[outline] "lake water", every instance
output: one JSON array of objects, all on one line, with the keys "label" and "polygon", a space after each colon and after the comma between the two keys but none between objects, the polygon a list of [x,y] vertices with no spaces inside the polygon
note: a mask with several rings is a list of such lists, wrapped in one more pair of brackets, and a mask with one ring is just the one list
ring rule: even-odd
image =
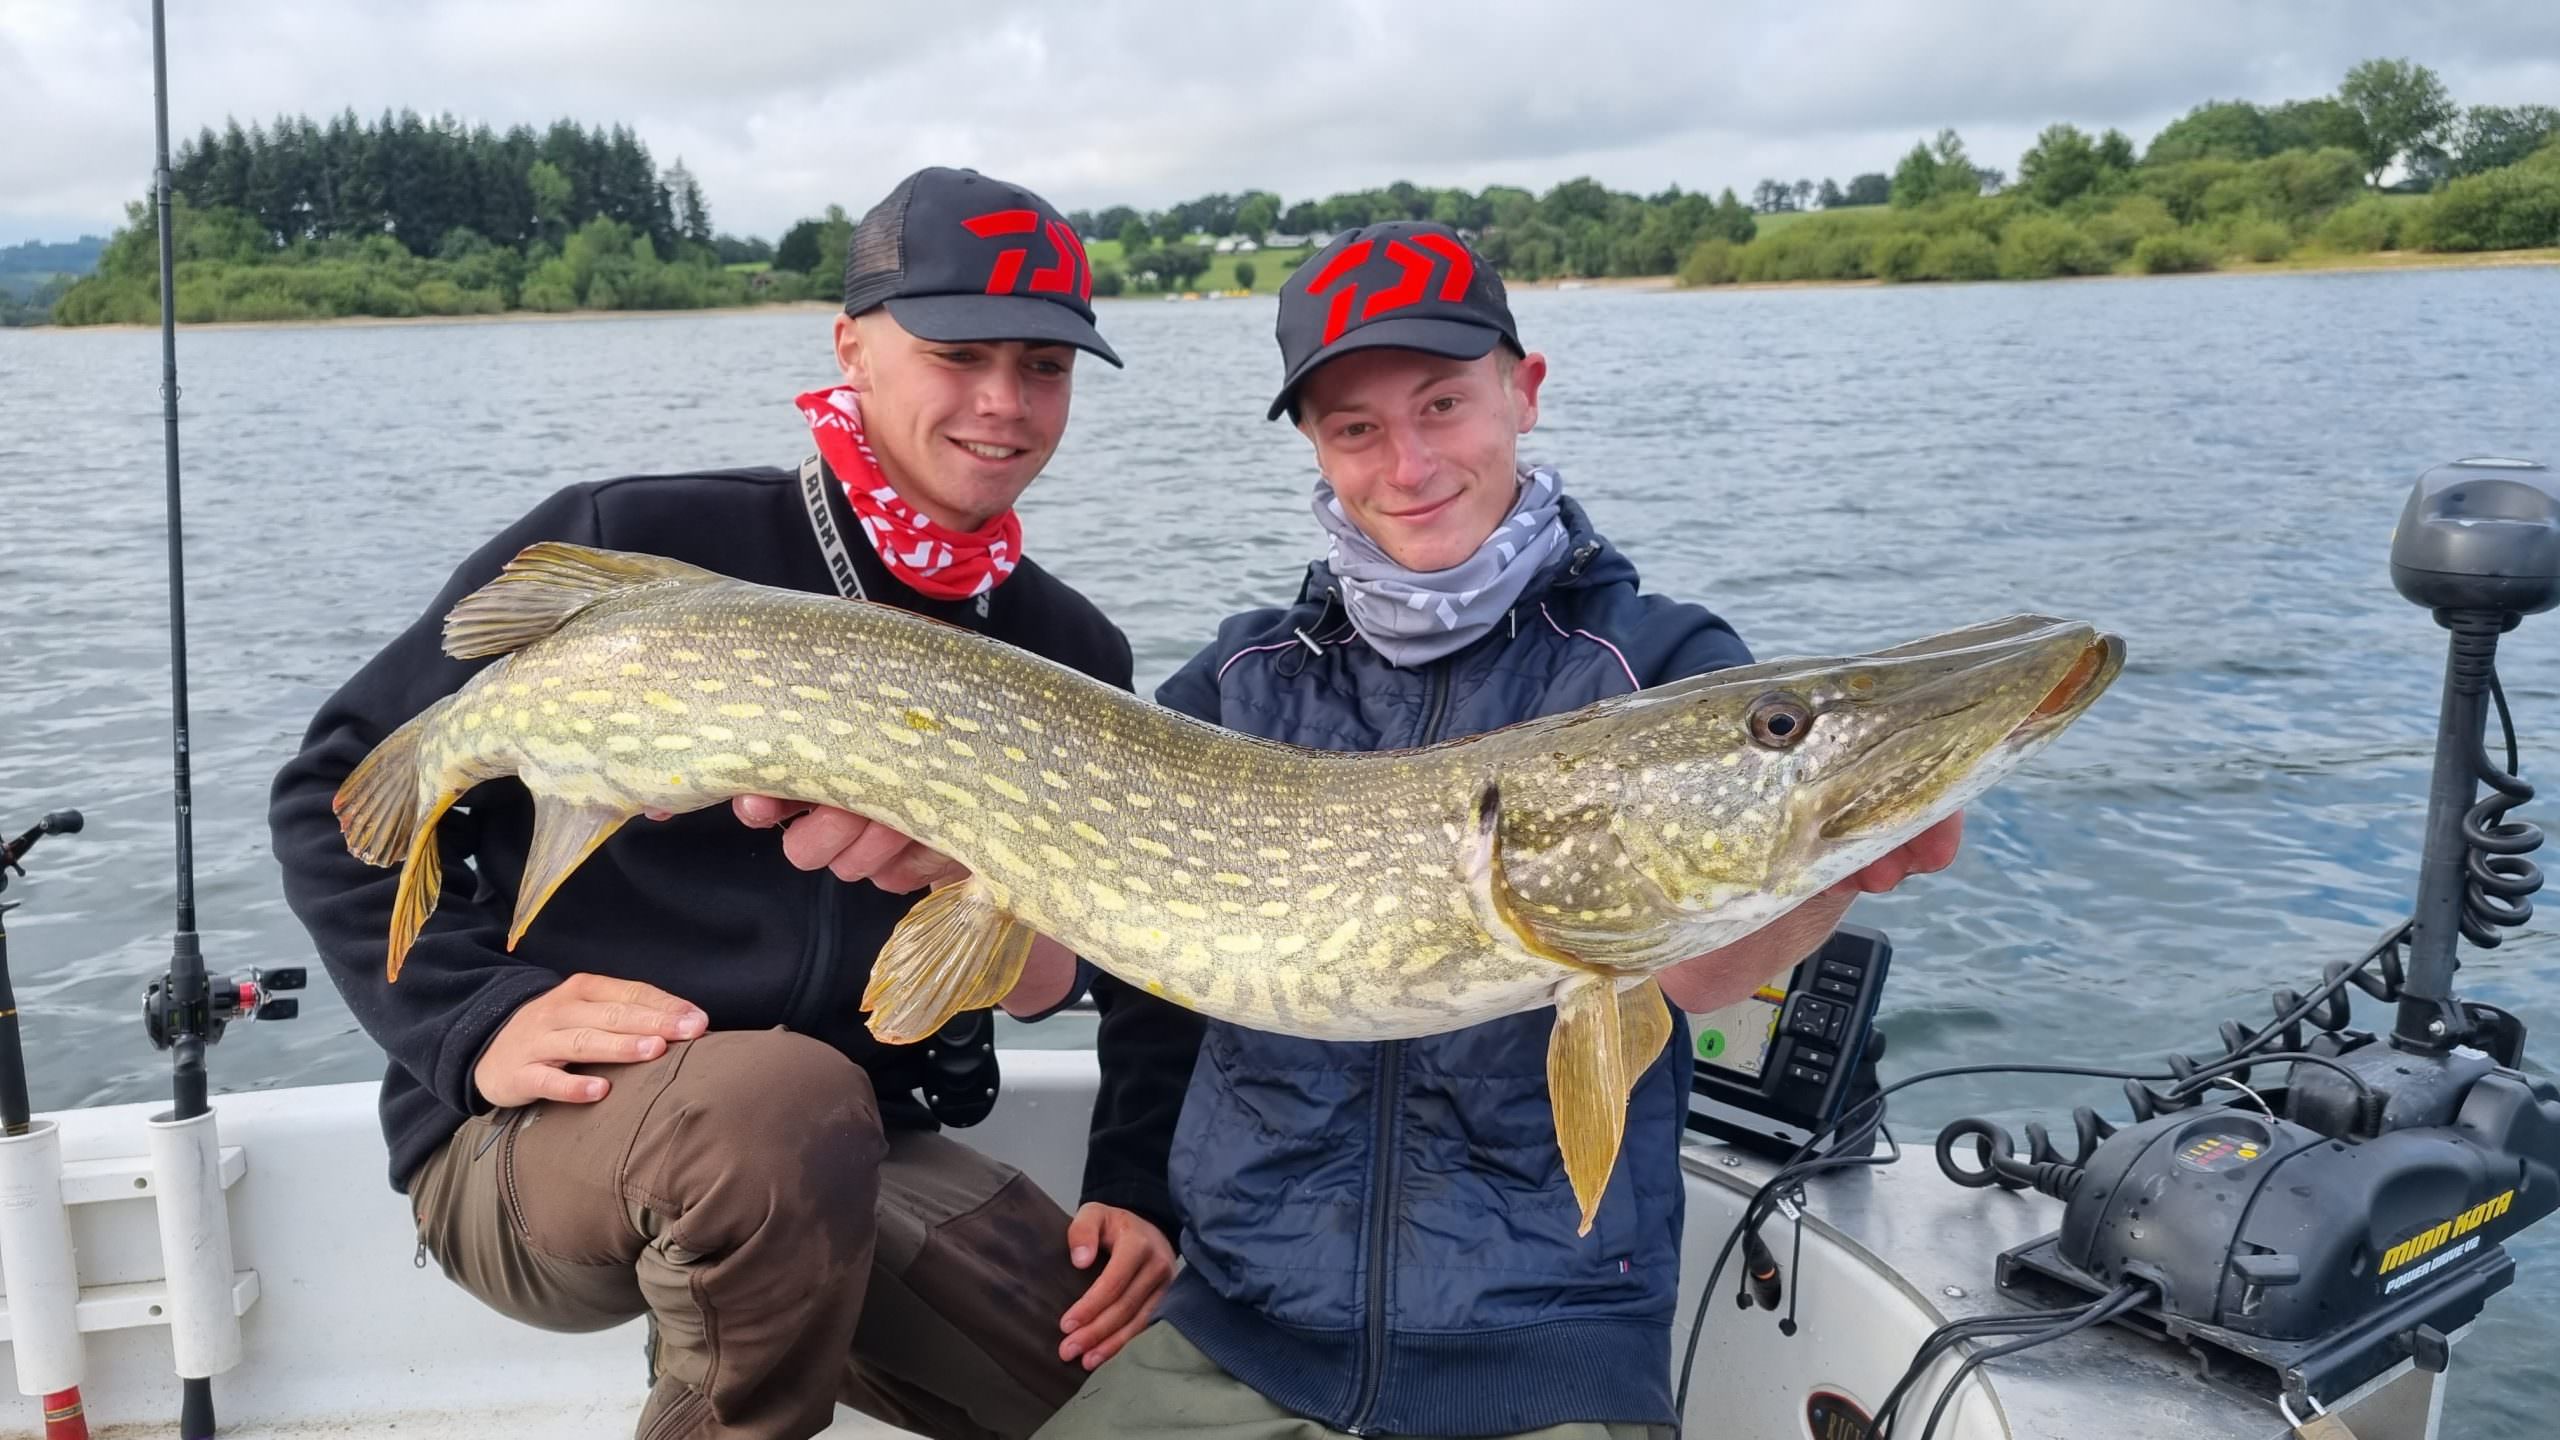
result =
[{"label": "lake water", "polygon": [[[2427,465],[2471,454],[2560,455],[2560,269],[2523,269],[1707,294],[1540,292],[1517,297],[1524,332],[1554,366],[1528,455],[1553,462],[1654,588],[1717,608],[1763,656],[1881,644],[2025,608],[2092,619],[2126,635],[2132,660],[2117,688],[2066,740],[1973,810],[1960,863],[1856,912],[1894,936],[1890,1071],[2004,1059],[2150,1067],[2169,1051],[2214,1051],[2221,1018],[2263,1019],[2269,991],[2359,954],[2409,903],[2443,660],[2443,633],[2389,586],[2388,533],[2412,480]],[[797,461],[805,438],[790,397],[830,376],[822,311],[732,316],[190,332],[181,336],[198,922],[214,968],[308,960],[266,847],[265,790],[320,698],[422,607],[460,556],[559,484],[634,471]],[[76,805],[89,829],[41,849],[9,929],[38,1109],[165,1096],[167,1067],[136,1021],[140,988],[167,965],[173,879],[157,334],[0,331],[0,827]],[[1070,437],[1024,505],[1028,547],[1130,632],[1144,690],[1194,652],[1228,610],[1287,598],[1316,547],[1304,440],[1259,416],[1278,373],[1267,302],[1112,303],[1102,323],[1132,368],[1082,367]],[[2522,1271],[2461,1352],[2445,1433],[2494,1440],[2543,1435],[2560,1398],[2548,1337],[2560,1326],[2560,1225],[2516,1244]],[[232,1030],[209,1058],[216,1091],[376,1077],[380,1059],[316,969],[298,1021]],[[1894,1102],[1907,1146],[1967,1112],[2067,1126],[2073,1102],[2125,1118],[2110,1083],[1985,1079],[1919,1088]],[[2548,907],[2523,934],[2465,964],[2463,992],[2518,1012],[2546,1057],[2560,1029],[2560,946]],[[2500,661],[2533,778],[2560,746],[2560,613],[2508,636]],[[1019,1040],[1082,1043],[1071,1017]]]}]

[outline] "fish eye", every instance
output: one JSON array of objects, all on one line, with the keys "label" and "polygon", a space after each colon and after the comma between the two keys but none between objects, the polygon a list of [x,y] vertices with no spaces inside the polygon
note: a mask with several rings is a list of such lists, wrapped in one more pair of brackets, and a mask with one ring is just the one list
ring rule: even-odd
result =
[{"label": "fish eye", "polygon": [[1747,715],[1747,726],[1754,742],[1771,749],[1788,749],[1799,743],[1809,733],[1813,717],[1810,708],[1794,695],[1780,693],[1762,697],[1753,703]]}]

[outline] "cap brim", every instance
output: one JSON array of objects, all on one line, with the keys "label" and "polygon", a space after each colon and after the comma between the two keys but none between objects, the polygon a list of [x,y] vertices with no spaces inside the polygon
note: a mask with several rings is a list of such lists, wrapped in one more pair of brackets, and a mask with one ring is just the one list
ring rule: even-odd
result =
[{"label": "cap brim", "polygon": [[1093,326],[1063,305],[1031,296],[978,294],[894,297],[882,303],[901,328],[921,338],[951,343],[1009,341],[1064,343],[1094,353],[1117,368],[1126,366]]},{"label": "cap brim", "polygon": [[1286,412],[1296,389],[1317,366],[1344,354],[1359,350],[1384,347],[1410,349],[1450,358],[1473,360],[1488,353],[1505,338],[1498,329],[1467,322],[1433,317],[1409,316],[1381,320],[1365,325],[1313,353],[1288,373],[1265,418],[1275,420]]}]

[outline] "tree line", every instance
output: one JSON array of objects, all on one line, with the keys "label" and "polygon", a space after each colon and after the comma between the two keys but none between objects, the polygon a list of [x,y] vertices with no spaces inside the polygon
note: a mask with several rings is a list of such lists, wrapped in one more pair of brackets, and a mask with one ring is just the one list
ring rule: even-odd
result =
[{"label": "tree line", "polygon": [[[2210,100],[2170,123],[2141,150],[2122,132],[2049,126],[2008,172],[1973,159],[1953,129],[1916,143],[1892,165],[1837,180],[1763,178],[1751,190],[1623,192],[1582,176],[1545,189],[1425,187],[1408,181],[1294,201],[1268,189],[1212,194],[1153,211],[1122,205],[1070,214],[1092,249],[1097,293],[1188,287],[1215,268],[1221,284],[1276,285],[1319,236],[1372,221],[1428,218],[1462,229],[1510,279],[1677,275],[1694,284],[1756,279],[1914,279],[2205,267],[2227,258],[2277,259],[2299,248],[2508,248],[2560,244],[2560,178],[2549,176],[2560,111],[2543,105],[2457,107],[2431,70],[2400,59],[2358,64],[2333,94],[2279,104]],[[494,128],[406,111],[206,128],[173,155],[182,321],[705,306],[834,297],[854,220],[840,204],[798,221],[773,242],[716,231],[709,198],[680,160],[662,171],[629,127]],[[90,277],[0,309],[18,320],[47,298],[58,323],[157,320],[156,216],[136,201]],[[2396,165],[2417,204],[2387,202],[2374,187]],[[1250,237],[1261,263],[1215,256],[1213,241]]]}]

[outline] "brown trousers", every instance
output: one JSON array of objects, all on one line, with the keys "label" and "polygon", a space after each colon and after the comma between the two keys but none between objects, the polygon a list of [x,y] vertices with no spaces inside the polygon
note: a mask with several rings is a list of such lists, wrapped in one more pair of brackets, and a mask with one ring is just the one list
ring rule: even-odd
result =
[{"label": "brown trousers", "polygon": [[1060,1316],[1093,1278],[1067,1260],[1067,1215],[1027,1177],[939,1134],[883,1131],[866,1073],[829,1045],[787,1031],[715,1032],[641,1064],[580,1068],[610,1081],[606,1098],[584,1106],[551,1102],[472,1119],[421,1168],[410,1187],[420,1242],[451,1278],[502,1314],[543,1329],[586,1332],[654,1316],[653,1383],[637,1429],[642,1440],[708,1437],[798,1440],[826,1429],[838,1401],[893,1425],[938,1437],[1027,1437],[1087,1378],[1080,1365],[1059,1360]]}]

